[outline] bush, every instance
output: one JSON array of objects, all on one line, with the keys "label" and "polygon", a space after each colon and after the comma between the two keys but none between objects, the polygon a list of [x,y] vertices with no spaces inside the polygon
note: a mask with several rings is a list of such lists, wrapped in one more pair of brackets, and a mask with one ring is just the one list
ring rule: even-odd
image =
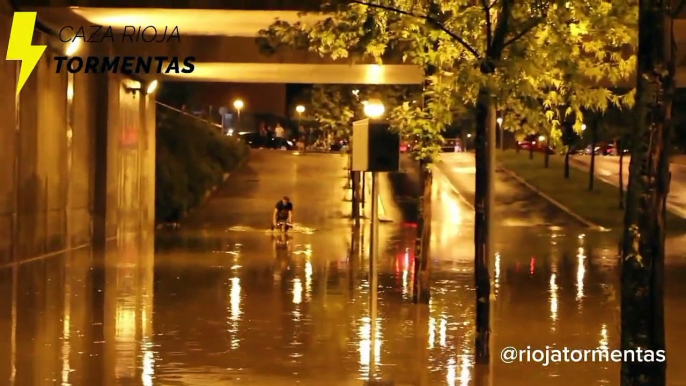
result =
[{"label": "bush", "polygon": [[156,219],[157,223],[168,222],[178,222],[187,211],[200,205],[207,191],[221,182],[224,174],[230,172],[242,164],[249,153],[249,148],[242,142],[234,138],[223,135],[215,128],[198,119],[158,106],[157,115],[156,204]]}]

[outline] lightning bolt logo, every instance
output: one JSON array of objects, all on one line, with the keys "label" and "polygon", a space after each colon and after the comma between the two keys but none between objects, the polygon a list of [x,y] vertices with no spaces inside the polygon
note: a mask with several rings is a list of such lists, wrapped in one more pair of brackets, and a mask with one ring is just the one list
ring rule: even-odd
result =
[{"label": "lightning bolt logo", "polygon": [[47,47],[46,45],[32,45],[32,40],[37,16],[37,12],[15,12],[13,18],[6,59],[9,60],[17,60],[21,61],[17,87],[15,88],[17,97]]}]

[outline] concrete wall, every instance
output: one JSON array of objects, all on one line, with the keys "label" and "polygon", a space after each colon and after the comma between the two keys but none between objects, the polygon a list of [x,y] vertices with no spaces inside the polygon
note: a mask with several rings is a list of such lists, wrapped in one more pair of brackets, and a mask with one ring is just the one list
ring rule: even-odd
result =
[{"label": "concrete wall", "polygon": [[213,106],[215,114],[220,106],[224,106],[233,111],[233,102],[237,99],[243,100],[245,104],[243,113],[269,113],[282,116],[286,114],[286,88],[285,84],[275,84],[263,83],[259,84],[241,83],[212,83],[180,82],[172,86],[181,88],[188,93],[188,99],[194,103],[194,106],[206,108],[209,106]]},{"label": "concrete wall", "polygon": [[[0,165],[4,166],[0,173],[0,265],[24,260],[84,245],[99,244],[124,232],[152,231],[154,215],[154,118],[153,97],[128,92],[124,87],[126,79],[104,75],[82,74],[56,74],[51,55],[55,54],[49,47],[16,100],[15,96],[18,62],[5,60],[6,44],[0,44],[0,86],[4,92],[0,95]],[[0,41],[7,43],[12,19],[3,15],[0,19]],[[33,44],[47,44],[48,38],[36,31]]]}]

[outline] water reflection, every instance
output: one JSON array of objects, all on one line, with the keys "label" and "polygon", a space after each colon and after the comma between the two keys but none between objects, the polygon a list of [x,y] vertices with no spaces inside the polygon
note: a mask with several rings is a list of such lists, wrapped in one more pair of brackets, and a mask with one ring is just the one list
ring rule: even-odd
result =
[{"label": "water reflection", "polygon": [[[557,273],[552,273],[550,277],[550,290],[549,288],[550,296],[550,317],[553,322],[556,322],[558,318],[558,293],[559,287],[557,284]],[[551,324],[551,329],[554,329],[555,323]]]},{"label": "water reflection", "polygon": [[577,273],[577,290],[576,299],[579,304],[579,308],[582,305],[581,300],[584,295],[584,278],[586,271],[585,267],[586,261],[586,257],[584,253],[584,248],[579,246],[577,256],[578,260],[577,265],[578,266]]},{"label": "water reflection", "polygon": [[[290,384],[319,385],[354,385],[353,380],[384,379],[415,385],[479,385],[473,362],[473,274],[468,265],[455,265],[453,249],[438,244],[433,274],[433,296],[429,307],[410,304],[413,255],[406,242],[407,230],[387,227],[389,243],[380,260],[378,316],[370,315],[366,268],[353,253],[345,265],[339,261],[351,236],[332,232],[328,236],[297,234],[290,240],[276,240],[277,253],[273,255],[268,235],[243,233],[216,239],[207,235],[205,251],[180,250],[157,255],[125,248],[98,259],[90,255],[59,259],[0,271],[0,289],[9,296],[0,298],[0,384],[127,385],[216,385],[239,382],[251,385]],[[554,345],[582,348],[617,347],[616,300],[608,299],[602,287],[616,285],[617,276],[600,257],[610,243],[558,233],[553,247],[549,233],[523,244],[516,232],[510,244],[504,243],[495,257],[494,279],[498,297],[494,304],[495,353],[499,348]],[[496,361],[493,372],[496,385],[536,385],[617,384],[617,365],[598,363],[576,367],[562,364],[546,368],[530,365],[504,365]],[[674,311],[686,305],[683,296],[685,267],[674,263],[667,272],[667,326],[671,355],[679,359],[686,341],[679,329],[684,320]],[[672,365],[669,371],[673,380],[686,375],[683,369]],[[240,254],[211,253],[222,248],[236,251],[240,243]],[[282,279],[276,282],[272,278],[277,271]]]},{"label": "water reflection", "polygon": [[240,339],[239,338],[239,325],[242,312],[241,311],[241,293],[240,278],[236,277],[230,278],[230,308],[229,327],[230,345],[231,349],[235,350],[239,348]]}]

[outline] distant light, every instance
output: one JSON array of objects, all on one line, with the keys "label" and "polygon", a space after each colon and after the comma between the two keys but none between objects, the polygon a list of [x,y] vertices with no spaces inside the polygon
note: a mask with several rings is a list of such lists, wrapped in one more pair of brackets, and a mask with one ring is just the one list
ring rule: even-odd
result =
[{"label": "distant light", "polygon": [[68,45],[66,52],[67,57],[68,56],[72,56],[77,53],[79,49],[81,44],[81,40],[75,39]]},{"label": "distant light", "polygon": [[586,130],[587,127],[586,124],[582,124],[581,127],[582,131]]},{"label": "distant light", "polygon": [[467,137],[470,138],[473,136],[471,134],[467,134]]},{"label": "distant light", "polygon": [[229,129],[227,133],[228,136],[232,136],[234,132],[234,131],[233,129]]},{"label": "distant light", "polygon": [[540,136],[538,137],[540,138],[538,138],[540,142],[541,142],[545,141],[546,137],[542,135]]},{"label": "distant light", "polygon": [[240,99],[238,99],[233,102],[234,109],[235,107],[238,110],[242,109],[244,106],[244,102]]},{"label": "distant light", "polygon": [[298,105],[296,108],[296,112],[301,113],[303,113],[305,111],[305,107],[301,105]]},{"label": "distant light", "polygon": [[146,92],[148,94],[149,94],[153,93],[156,89],[158,85],[158,81],[157,80],[153,80],[148,86]]},{"label": "distant light", "polygon": [[497,122],[500,126],[502,124],[503,120],[500,116],[498,119],[497,117]]},{"label": "distant light", "polygon": [[378,118],[382,116],[385,111],[385,107],[381,101],[375,100],[371,100],[364,103],[364,112],[367,117],[372,118]]},{"label": "distant light", "polygon": [[356,96],[359,95],[360,90],[358,89],[354,89],[352,92],[352,94]]}]

